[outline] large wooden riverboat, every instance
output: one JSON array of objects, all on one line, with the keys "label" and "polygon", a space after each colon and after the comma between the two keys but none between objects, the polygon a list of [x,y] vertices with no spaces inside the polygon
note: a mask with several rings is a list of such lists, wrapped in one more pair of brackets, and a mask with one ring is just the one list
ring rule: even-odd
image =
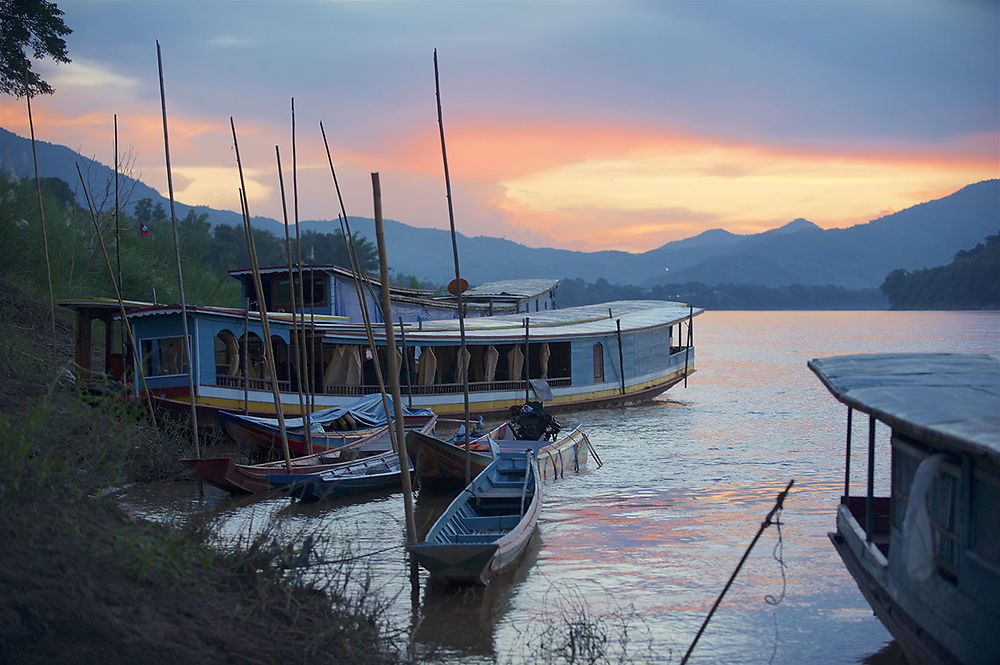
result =
[{"label": "large wooden riverboat", "polygon": [[[835,397],[848,406],[847,464],[843,496],[837,511],[837,530],[829,536],[871,607],[903,649],[909,663],[1000,663],[1000,643],[996,635],[1000,613],[1000,448],[1000,361],[991,356],[950,354],[873,354],[814,359],[808,364]],[[851,493],[852,417],[855,410],[868,414],[867,471],[862,492]],[[891,486],[889,495],[875,493],[876,425],[879,421],[891,428]]]},{"label": "large wooden riverboat", "polygon": [[[504,413],[534,397],[540,379],[551,392],[546,409],[650,399],[694,373],[693,318],[702,311],[679,302],[625,301],[555,310],[554,283],[524,280],[524,289],[512,296],[511,282],[505,282],[495,302],[485,301],[488,284],[476,288],[478,301],[467,305],[466,351],[463,355],[454,300],[424,297],[392,288],[394,317],[399,316],[395,331],[402,396],[408,406],[430,408],[438,414],[455,414],[464,411],[463,374],[468,377],[470,409],[475,413]],[[267,415],[275,413],[272,386],[277,383],[282,411],[294,415],[301,413],[294,320],[281,296],[288,291],[287,270],[269,269],[262,277],[277,374],[270,377],[263,354],[261,315],[254,309],[259,300],[242,271],[233,272],[244,285],[244,309],[187,306],[195,403],[201,408]],[[125,377],[134,397],[146,390],[155,399],[182,405],[189,401],[190,389],[182,342],[182,308],[178,305],[126,302],[126,311],[139,352],[140,368],[130,349],[115,348],[123,336],[117,328],[119,304],[111,299],[62,301],[77,313],[77,366],[83,377]],[[374,324],[375,354],[370,349],[364,326],[356,321],[357,298],[351,306],[342,271],[313,266],[304,324],[309,363],[303,370],[312,383],[311,409],[334,408],[378,390],[374,363],[385,369],[385,331],[374,298],[364,297]],[[104,332],[104,371],[97,371],[93,340]]]}]

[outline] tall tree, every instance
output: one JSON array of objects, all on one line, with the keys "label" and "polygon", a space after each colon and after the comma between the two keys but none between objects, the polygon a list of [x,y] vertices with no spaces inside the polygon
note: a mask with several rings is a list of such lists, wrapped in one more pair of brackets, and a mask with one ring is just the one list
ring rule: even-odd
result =
[{"label": "tall tree", "polygon": [[[64,24],[62,17],[63,13],[55,3],[42,0],[0,0],[0,92],[20,97],[26,95],[50,94],[55,90],[32,69],[32,58],[37,60],[49,57],[58,62],[69,63],[64,37],[73,31]],[[31,59],[26,51],[31,48]]]}]

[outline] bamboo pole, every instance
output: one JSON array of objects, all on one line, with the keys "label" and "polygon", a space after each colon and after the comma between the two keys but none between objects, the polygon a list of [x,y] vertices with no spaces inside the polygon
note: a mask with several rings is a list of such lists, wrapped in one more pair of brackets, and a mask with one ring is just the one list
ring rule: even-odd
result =
[{"label": "bamboo pole", "polygon": [[178,236],[169,148],[167,118],[163,70],[160,44],[156,41],[157,52],[165,157],[171,220],[173,235],[180,302],[181,306],[183,335],[182,344],[183,353],[187,360],[187,374],[189,391],[192,434],[195,447],[196,456],[201,458],[198,430],[195,387],[193,375],[193,359],[190,346],[189,333]]},{"label": "bamboo pole", "polygon": [[[396,435],[399,442],[398,451],[404,500],[404,510],[407,534],[407,544],[416,543],[416,532],[409,465],[406,447],[398,368],[396,362],[396,351],[393,326],[391,315],[391,296],[388,289],[383,286],[382,295],[387,356],[386,361],[390,387],[393,399]],[[380,275],[383,285],[388,283],[388,271],[387,252],[384,238],[379,173],[371,173],[372,180],[376,237],[379,255]]]},{"label": "bamboo pole", "polygon": [[308,454],[312,454],[311,445],[311,437],[309,437],[309,424],[307,420],[307,405],[304,397],[303,376],[305,370],[302,345],[300,343],[296,312],[296,301],[294,271],[293,273],[287,210],[279,147],[275,146],[279,185],[281,196],[287,265],[289,281],[289,296],[291,300],[292,330],[293,349],[296,358],[295,363],[299,369],[297,373],[297,387],[300,410],[302,414],[304,427],[304,437],[306,441]]},{"label": "bamboo pole", "polygon": [[[118,137],[117,114],[114,114],[114,130],[115,174],[115,226],[118,285],[119,292],[123,294],[123,287],[121,263],[120,238],[120,226],[119,215],[120,211],[119,192],[119,158]],[[124,361],[125,356],[124,349],[126,342],[124,332],[122,328],[120,340],[122,348],[122,358],[123,360],[122,375],[123,383],[125,378]]]},{"label": "bamboo pole", "polygon": [[[315,308],[313,300],[314,291],[312,287],[312,279],[310,279],[310,328],[308,337],[306,333],[304,283],[299,222],[297,179],[297,164],[294,97],[291,101],[292,182],[293,188],[293,211],[295,228],[299,302],[302,308],[300,329],[303,369],[305,376],[305,388],[309,404],[303,416],[307,450],[311,455],[312,449],[311,414],[315,407],[314,375],[312,369],[315,362],[314,347],[315,317]],[[320,348],[320,359],[322,361],[322,348]]]},{"label": "bamboo pole", "polygon": [[31,139],[37,198],[43,242],[43,251],[45,262],[49,297],[51,329],[52,369],[53,377],[57,374],[58,370],[54,292],[51,274],[51,267],[48,249],[47,234],[43,208],[40,181],[38,173],[38,162],[30,101],[31,93],[26,84],[25,94]]},{"label": "bamboo pole", "polygon": [[626,385],[623,352],[623,346],[621,330],[621,323],[620,319],[616,319],[616,327],[618,347],[620,375],[621,391],[622,396],[626,394]]},{"label": "bamboo pole", "polygon": [[408,406],[412,409],[412,388],[410,372],[410,368],[405,335],[404,323],[402,317],[399,317],[399,323],[404,371],[408,392]]},{"label": "bamboo pole", "polygon": [[114,279],[114,274],[99,227],[97,217],[92,204],[78,162],[76,168],[85,196],[91,218],[95,228],[95,232],[104,257],[109,277],[112,283],[118,303],[123,327],[126,330],[133,353],[133,358],[147,403],[154,430],[157,430],[155,414],[148,389],[146,385],[138,350],[126,313],[123,299]]},{"label": "bamboo pole", "polygon": [[689,313],[687,337],[685,349],[684,383],[685,389],[687,386],[689,370],[689,356],[693,343],[693,306],[689,306]]},{"label": "bamboo pole", "polygon": [[241,203],[244,220],[244,229],[246,234],[255,290],[258,297],[258,310],[261,322],[266,359],[271,377],[272,394],[282,443],[282,447],[287,471],[291,472],[290,454],[284,415],[281,406],[280,396],[274,363],[273,350],[265,301],[253,236],[248,204],[246,195],[245,184],[234,121],[231,116],[231,126],[234,143],[234,147],[241,185]]},{"label": "bamboo pole", "polygon": [[[466,337],[464,321],[464,308],[461,285],[460,269],[455,226],[453,202],[447,158],[439,79],[437,52],[435,48],[434,53],[434,66],[437,112],[447,197],[456,284],[456,298],[458,310],[460,334],[460,343],[463,357],[466,352]],[[466,454],[465,475],[466,486],[471,480],[471,458],[469,437],[471,429],[468,381],[468,367],[462,378],[463,388],[465,426],[465,450]]]},{"label": "bamboo pole", "polygon": [[523,321],[525,331],[524,340],[524,360],[523,369],[525,396],[525,402],[530,401],[530,368],[529,355],[530,349],[529,345],[530,323],[530,317],[525,317]]}]

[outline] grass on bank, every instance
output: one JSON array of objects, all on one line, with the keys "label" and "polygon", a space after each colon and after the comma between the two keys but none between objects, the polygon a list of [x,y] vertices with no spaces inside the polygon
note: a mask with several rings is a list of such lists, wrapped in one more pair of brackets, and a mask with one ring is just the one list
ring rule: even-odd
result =
[{"label": "grass on bank", "polygon": [[[137,404],[109,398],[85,400],[64,370],[53,375],[49,307],[5,280],[0,296],[0,562],[0,663],[292,663],[301,662],[385,663],[399,659],[381,631],[378,607],[363,597],[346,595],[335,571],[302,583],[283,562],[296,556],[295,545],[274,548],[267,533],[224,551],[211,548],[211,527],[196,520],[183,526],[166,526],[135,519],[120,509],[108,488],[177,476],[183,471],[177,460],[186,453],[186,436],[164,424],[155,432]],[[58,367],[68,367],[72,351],[72,322],[60,315],[58,330]]]}]

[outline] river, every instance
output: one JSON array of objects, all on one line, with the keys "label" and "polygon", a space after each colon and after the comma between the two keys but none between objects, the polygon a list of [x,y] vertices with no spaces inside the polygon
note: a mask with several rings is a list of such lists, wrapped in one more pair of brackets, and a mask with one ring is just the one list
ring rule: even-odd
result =
[{"label": "river", "polygon": [[[845,407],[833,399],[805,364],[810,358],[851,353],[897,351],[1000,353],[1000,312],[708,312],[695,319],[696,374],[652,402],[630,407],[584,410],[558,415],[563,424],[582,422],[604,464],[546,485],[537,536],[521,565],[486,588],[444,592],[422,578],[412,589],[405,564],[402,497],[397,492],[362,501],[307,505],[284,499],[233,499],[211,488],[200,498],[193,482],[131,488],[121,499],[135,512],[157,519],[176,519],[193,511],[212,510],[224,539],[244,538],[270,522],[286,533],[315,532],[329,541],[318,555],[328,560],[368,554],[353,564],[352,580],[369,574],[385,603],[388,620],[422,657],[454,663],[566,662],[572,652],[579,662],[679,662],[782,488],[795,479],[777,524],[766,529],[693,650],[690,663],[901,663],[887,631],[874,616],[828,540],[844,480]],[[888,488],[888,430],[877,431],[876,491]],[[417,501],[417,521],[426,523],[443,502],[423,495]],[[864,481],[863,451],[858,451],[851,469],[856,492]],[[855,441],[867,438],[867,419],[856,418]]]}]

